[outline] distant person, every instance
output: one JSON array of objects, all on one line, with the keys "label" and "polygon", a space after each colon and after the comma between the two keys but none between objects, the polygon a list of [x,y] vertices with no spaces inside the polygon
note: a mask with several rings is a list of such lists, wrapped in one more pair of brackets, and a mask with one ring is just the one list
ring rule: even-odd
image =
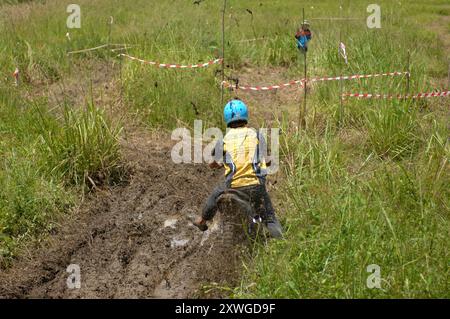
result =
[{"label": "distant person", "polygon": [[213,169],[225,167],[225,181],[219,184],[210,195],[206,202],[201,215],[193,224],[203,231],[208,229],[206,222],[212,220],[218,210],[217,201],[220,195],[230,188],[235,189],[247,195],[251,205],[266,226],[272,237],[278,238],[282,238],[282,228],[275,215],[275,212],[265,184],[266,180],[266,143],[263,136],[254,129],[247,126],[248,122],[248,110],[246,105],[240,99],[235,99],[228,102],[224,108],[224,118],[228,128],[230,128],[224,138],[218,141],[215,148],[212,153],[214,161],[208,165]]},{"label": "distant person", "polygon": [[308,48],[308,43],[312,38],[312,33],[310,30],[310,26],[309,22],[305,21],[304,21],[301,26],[297,31],[295,35],[295,37],[297,41],[297,48],[305,53],[307,52]]}]

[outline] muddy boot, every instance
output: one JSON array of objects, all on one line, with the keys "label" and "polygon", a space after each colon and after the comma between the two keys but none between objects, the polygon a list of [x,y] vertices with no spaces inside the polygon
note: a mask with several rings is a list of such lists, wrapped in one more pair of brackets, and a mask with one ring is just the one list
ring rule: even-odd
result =
[{"label": "muddy boot", "polygon": [[200,229],[203,232],[207,230],[208,228],[208,227],[205,221],[201,220],[195,220],[193,223],[193,225]]},{"label": "muddy boot", "polygon": [[267,228],[271,236],[271,237],[275,238],[280,239],[283,237],[283,233],[282,226],[274,215],[270,215],[266,217],[265,222]]}]

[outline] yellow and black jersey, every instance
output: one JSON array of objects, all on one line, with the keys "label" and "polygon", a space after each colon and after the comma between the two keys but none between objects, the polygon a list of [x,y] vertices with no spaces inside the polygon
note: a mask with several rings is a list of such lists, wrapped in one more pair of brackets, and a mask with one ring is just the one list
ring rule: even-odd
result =
[{"label": "yellow and black jersey", "polygon": [[266,173],[266,167],[265,156],[267,152],[265,140],[262,135],[251,128],[244,127],[233,128],[228,131],[223,140],[219,140],[213,153],[216,162],[224,164],[225,170],[226,183],[228,187],[235,188],[254,185],[263,184]]}]

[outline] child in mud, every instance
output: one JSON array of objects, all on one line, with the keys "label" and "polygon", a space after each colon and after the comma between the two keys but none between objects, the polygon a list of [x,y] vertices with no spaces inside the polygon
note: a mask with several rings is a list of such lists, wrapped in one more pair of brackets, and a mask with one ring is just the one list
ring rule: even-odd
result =
[{"label": "child in mud", "polygon": [[218,185],[213,191],[207,200],[201,216],[194,223],[201,231],[207,231],[206,221],[212,220],[218,209],[217,200],[221,194],[230,188],[235,189],[246,196],[246,201],[250,203],[265,224],[271,236],[277,238],[282,238],[282,228],[275,215],[271,200],[267,192],[265,183],[266,177],[266,143],[262,135],[254,129],[248,127],[248,110],[246,105],[239,99],[234,99],[226,104],[224,110],[224,118],[229,130],[223,139],[218,141],[215,148],[212,153],[214,160],[209,165],[212,169],[225,167],[225,181]]}]

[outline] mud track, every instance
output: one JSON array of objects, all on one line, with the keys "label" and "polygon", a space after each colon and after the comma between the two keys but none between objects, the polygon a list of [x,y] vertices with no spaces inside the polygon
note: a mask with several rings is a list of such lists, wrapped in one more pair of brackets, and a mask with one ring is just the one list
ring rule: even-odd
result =
[{"label": "mud track", "polygon": [[[73,214],[70,221],[65,220],[39,249],[21,257],[9,270],[0,273],[0,298],[170,298],[221,297],[226,294],[220,287],[234,285],[239,278],[239,264],[240,246],[226,241],[223,236],[224,224],[219,215],[209,231],[203,233],[192,226],[191,221],[199,212],[206,197],[220,177],[221,172],[213,172],[204,165],[174,164],[170,158],[170,145],[161,145],[161,138],[145,138],[139,134],[123,144],[127,160],[131,161],[132,174],[127,184],[95,193],[96,197],[85,201],[78,213]],[[68,289],[66,281],[69,275],[65,270],[69,264],[79,264],[81,272],[81,289]]]}]

